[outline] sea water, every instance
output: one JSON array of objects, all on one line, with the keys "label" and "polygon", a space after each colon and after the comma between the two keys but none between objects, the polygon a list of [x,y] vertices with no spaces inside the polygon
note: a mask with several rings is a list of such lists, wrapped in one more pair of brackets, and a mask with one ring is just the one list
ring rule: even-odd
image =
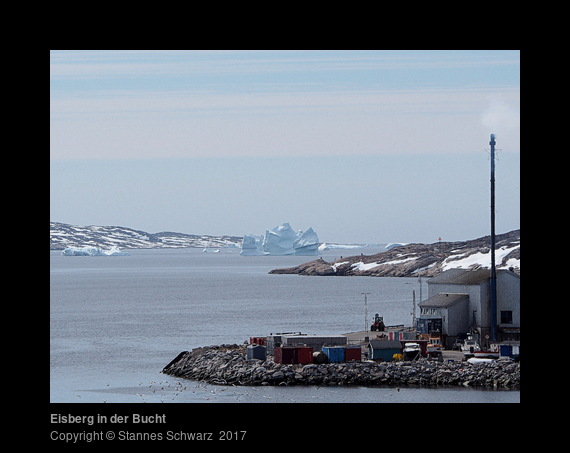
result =
[{"label": "sea water", "polygon": [[[520,392],[511,390],[483,390],[464,388],[414,388],[283,386],[271,387],[215,386],[165,375],[159,372],[182,351],[202,346],[226,343],[242,343],[250,337],[280,332],[297,332],[328,335],[359,331],[371,323],[375,313],[380,313],[387,325],[411,324],[414,290],[419,304],[420,286],[424,300],[427,296],[427,284],[415,278],[341,277],[318,277],[267,274],[271,269],[296,266],[316,258],[296,256],[240,256],[237,248],[222,248],[216,253],[203,253],[202,249],[149,249],[129,250],[130,256],[62,256],[60,251],[50,251],[50,402],[253,403],[310,403],[509,402],[520,402]],[[354,250],[335,249],[323,252],[323,258],[330,261],[345,256],[376,253],[384,249],[380,246]],[[368,293],[366,307],[363,293]]]}]

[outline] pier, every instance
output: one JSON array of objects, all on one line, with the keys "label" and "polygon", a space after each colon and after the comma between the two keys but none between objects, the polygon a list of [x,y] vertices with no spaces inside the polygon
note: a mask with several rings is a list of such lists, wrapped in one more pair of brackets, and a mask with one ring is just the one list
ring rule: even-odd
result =
[{"label": "pier", "polygon": [[[388,326],[384,332],[360,331],[341,334],[346,336],[349,345],[355,345],[360,344],[362,349],[363,355],[366,351],[369,341],[377,338],[383,334],[388,335],[389,331],[395,332],[399,330],[399,328]],[[451,360],[460,362],[464,360],[464,353],[461,351],[443,349],[442,352],[442,357],[443,361],[447,361]]]}]

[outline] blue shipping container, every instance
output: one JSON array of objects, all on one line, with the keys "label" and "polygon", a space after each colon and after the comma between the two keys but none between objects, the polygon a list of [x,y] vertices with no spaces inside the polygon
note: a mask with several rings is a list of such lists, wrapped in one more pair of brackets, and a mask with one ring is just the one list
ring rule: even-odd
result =
[{"label": "blue shipping container", "polygon": [[257,345],[250,345],[248,346],[247,347],[247,360],[251,360],[255,359],[266,360],[266,348],[265,346]]},{"label": "blue shipping container", "polygon": [[323,345],[322,350],[327,356],[329,360],[329,363],[337,363],[344,362],[345,358],[345,351],[344,347],[328,347],[324,346]]}]

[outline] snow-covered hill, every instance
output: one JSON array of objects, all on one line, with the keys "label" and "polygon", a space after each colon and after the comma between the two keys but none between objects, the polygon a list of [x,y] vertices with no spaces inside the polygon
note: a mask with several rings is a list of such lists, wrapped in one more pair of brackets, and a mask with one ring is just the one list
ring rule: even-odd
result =
[{"label": "snow-covered hill", "polygon": [[[451,268],[473,269],[484,267],[490,268],[491,259],[490,246],[490,237],[487,236],[467,241],[451,242],[439,242],[431,244],[407,244],[391,247],[387,251],[373,255],[359,255],[342,258],[332,262],[327,262],[321,258],[292,268],[280,269],[274,269],[270,273],[282,274],[358,276],[422,276],[431,277]],[[497,269],[511,269],[520,275],[520,230],[515,230],[507,233],[496,235],[495,260]]]},{"label": "snow-covered hill", "polygon": [[50,222],[50,250],[62,250],[68,247],[80,247],[93,246],[105,249],[116,247],[121,249],[144,248],[153,248],[212,247],[216,248],[223,247],[241,247],[242,237],[230,236],[220,236],[198,235],[170,232],[150,233],[119,226],[79,226],[55,222]]}]

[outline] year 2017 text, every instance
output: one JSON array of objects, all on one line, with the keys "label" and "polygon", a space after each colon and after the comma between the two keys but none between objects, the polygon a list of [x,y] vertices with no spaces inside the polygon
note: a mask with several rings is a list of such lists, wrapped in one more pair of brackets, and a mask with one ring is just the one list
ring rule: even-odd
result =
[{"label": "year 2017 text", "polygon": [[219,440],[244,440],[247,431],[243,430],[241,431],[219,431]]}]

